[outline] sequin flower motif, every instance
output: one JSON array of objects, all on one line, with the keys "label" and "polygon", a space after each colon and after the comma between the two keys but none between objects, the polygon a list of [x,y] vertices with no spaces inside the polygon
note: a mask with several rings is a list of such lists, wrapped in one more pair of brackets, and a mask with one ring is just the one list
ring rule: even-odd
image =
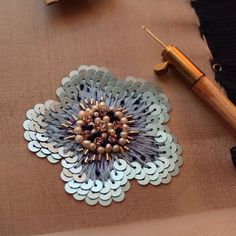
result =
[{"label": "sequin flower motif", "polygon": [[65,183],[65,191],[70,194],[78,201],[84,200],[91,205],[100,204],[104,206],[110,205],[112,201],[120,202],[125,198],[125,193],[130,187],[130,180],[135,178],[140,185],[152,184],[156,186],[162,183],[165,184],[170,182],[171,178],[179,173],[179,168],[182,164],[181,151],[181,146],[176,143],[176,139],[165,125],[169,118],[168,112],[170,108],[166,95],[152,84],[143,80],[128,76],[120,81],[112,75],[107,69],[83,65],[77,70],[72,71],[69,75],[62,80],[62,86],[55,91],[60,101],[47,101],[43,104],[37,104],[26,113],[27,118],[23,124],[25,131],[24,136],[28,142],[28,148],[40,158],[45,158],[51,163],[61,163],[62,167],[61,178]]}]

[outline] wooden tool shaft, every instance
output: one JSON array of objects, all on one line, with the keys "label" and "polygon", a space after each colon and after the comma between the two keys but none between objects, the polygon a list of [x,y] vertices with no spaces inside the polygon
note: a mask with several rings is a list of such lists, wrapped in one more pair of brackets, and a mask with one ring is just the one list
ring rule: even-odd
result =
[{"label": "wooden tool shaft", "polygon": [[203,76],[192,86],[192,90],[197,94],[207,103],[236,131],[236,106],[227,98],[223,92],[216,83],[207,77]]},{"label": "wooden tool shaft", "polygon": [[176,47],[171,45],[167,45],[162,54],[164,61],[166,61],[182,74],[183,76],[191,86],[193,91],[197,94],[217,112],[236,132],[236,107],[225,95],[219,86],[215,82],[210,79],[188,58]]},{"label": "wooden tool shaft", "polygon": [[166,45],[150,31],[150,30],[143,26],[142,28],[164,48],[162,55],[164,63],[160,63],[155,66],[155,72],[159,74],[166,72],[169,65],[172,65],[187,81],[191,86],[193,91],[197,94],[217,112],[236,132],[236,107],[225,95],[218,85],[207,77],[205,75],[198,67],[175,46],[171,45]]}]

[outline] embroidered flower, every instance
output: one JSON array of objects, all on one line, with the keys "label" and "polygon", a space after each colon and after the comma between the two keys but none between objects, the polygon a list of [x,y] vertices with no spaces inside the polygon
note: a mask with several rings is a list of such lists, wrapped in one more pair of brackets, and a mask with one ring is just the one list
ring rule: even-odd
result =
[{"label": "embroidered flower", "polygon": [[38,157],[47,158],[49,162],[56,163],[60,161],[63,168],[61,178],[66,182],[64,190],[78,200],[84,200],[91,205],[99,203],[105,207],[113,201],[119,202],[124,199],[124,192],[130,188],[129,179],[136,179],[141,186],[148,184],[157,185],[170,182],[172,176],[177,175],[182,164],[181,147],[177,144],[174,136],[170,134],[169,129],[164,125],[169,119],[168,112],[170,108],[166,96],[152,84],[133,77],[127,77],[122,80],[117,80],[107,69],[94,66],[82,66],[77,70],[72,71],[69,76],[62,80],[62,87],[58,88],[56,93],[60,101],[49,100],[44,104],[38,104],[26,113],[27,119],[23,125],[25,129],[24,138],[29,141],[28,147],[30,151],[35,152]]}]

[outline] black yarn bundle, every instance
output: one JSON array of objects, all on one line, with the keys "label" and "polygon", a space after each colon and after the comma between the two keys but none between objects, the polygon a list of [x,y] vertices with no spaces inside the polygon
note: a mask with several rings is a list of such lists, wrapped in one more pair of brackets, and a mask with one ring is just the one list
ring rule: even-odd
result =
[{"label": "black yarn bundle", "polygon": [[[236,105],[236,0],[198,0],[191,2],[192,6],[195,10],[199,18],[200,24],[199,28],[201,34],[203,38],[205,38],[212,54],[213,58],[211,61],[212,66],[215,72],[215,78],[225,90],[230,100]],[[236,146],[231,149],[231,154],[234,165],[236,166]]]},{"label": "black yarn bundle", "polygon": [[236,12],[236,0],[199,0],[197,1],[192,1],[192,5],[196,12],[199,18],[200,24],[200,33],[205,36],[209,47],[213,56],[213,60],[211,62],[212,66],[215,65],[215,79],[223,86],[226,91],[229,98],[236,105]]}]

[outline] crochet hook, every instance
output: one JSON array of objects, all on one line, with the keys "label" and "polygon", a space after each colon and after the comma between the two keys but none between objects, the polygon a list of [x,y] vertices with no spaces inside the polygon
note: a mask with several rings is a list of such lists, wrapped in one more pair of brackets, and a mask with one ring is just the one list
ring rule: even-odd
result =
[{"label": "crochet hook", "polygon": [[167,45],[154,35],[151,31],[144,26],[142,26],[143,30],[147,33],[164,48],[162,54],[163,62],[155,65],[154,70],[157,74],[162,74],[167,72],[169,66],[171,66],[179,72],[186,80],[190,85],[193,91],[198,95],[216,111],[236,132],[236,107],[225,95],[218,85],[214,81],[210,79],[192,62],[175,46],[171,45]]}]

